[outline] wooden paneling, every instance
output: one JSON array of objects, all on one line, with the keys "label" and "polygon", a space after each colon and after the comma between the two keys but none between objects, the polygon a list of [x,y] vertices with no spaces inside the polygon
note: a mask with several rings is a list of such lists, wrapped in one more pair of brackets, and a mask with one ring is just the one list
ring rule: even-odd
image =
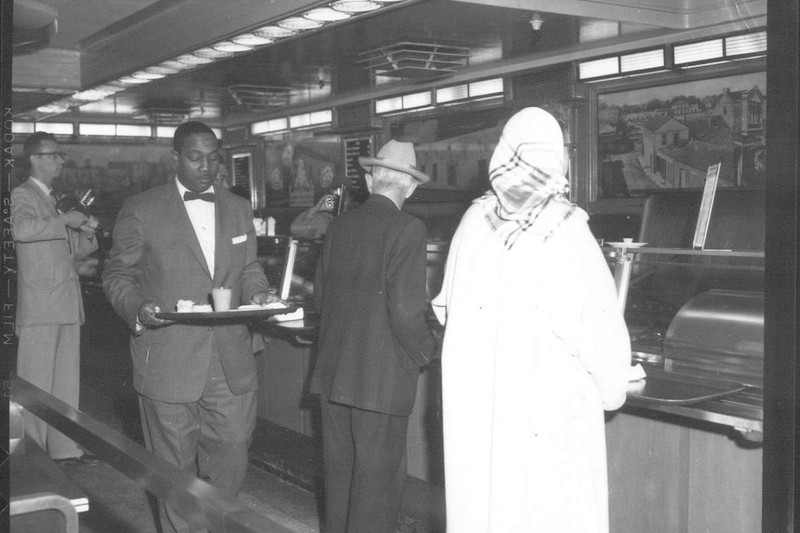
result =
[{"label": "wooden paneling", "polygon": [[314,415],[313,410],[319,407],[306,393],[311,361],[311,348],[294,346],[289,341],[273,337],[265,337],[266,350],[256,355],[259,386],[257,416],[307,436],[313,435],[314,430],[312,422]]},{"label": "wooden paneling", "polygon": [[606,426],[608,451],[611,533],[753,533],[761,530],[761,477],[762,449],[754,445],[742,446],[718,426],[695,423],[684,424],[675,417],[643,416],[622,411],[612,416]]}]

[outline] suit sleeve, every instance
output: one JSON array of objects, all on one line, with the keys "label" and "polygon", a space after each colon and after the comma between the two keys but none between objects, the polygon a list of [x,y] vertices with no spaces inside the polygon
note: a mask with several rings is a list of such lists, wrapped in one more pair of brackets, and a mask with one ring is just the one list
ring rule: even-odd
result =
[{"label": "suit sleeve", "polygon": [[125,321],[130,328],[135,332],[139,308],[145,301],[140,281],[142,276],[144,265],[144,252],[145,248],[143,228],[138,214],[126,203],[119,212],[113,232],[113,245],[102,274],[104,291],[108,299],[116,311]]},{"label": "suit sleeve", "polygon": [[82,231],[67,229],[68,233],[70,237],[74,254],[78,258],[85,258],[98,249],[98,242],[94,235],[90,235]]},{"label": "suit sleeve", "polygon": [[435,350],[435,342],[427,322],[425,311],[427,303],[426,286],[426,249],[427,237],[424,225],[416,220],[406,228],[392,253],[387,274],[387,304],[392,331],[412,360],[419,366],[424,366],[430,363]]},{"label": "suit sleeve", "polygon": [[252,212],[248,209],[248,215],[246,219],[248,227],[247,236],[247,244],[245,264],[243,275],[242,296],[243,302],[250,302],[253,296],[261,292],[266,292],[269,288],[269,284],[262,267],[257,260],[257,239],[254,226],[252,222],[253,218]]},{"label": "suit sleeve", "polygon": [[615,410],[622,406],[626,398],[631,351],[629,334],[617,300],[615,287],[606,263],[597,247],[588,237],[583,249],[588,251],[583,260],[587,293],[581,315],[578,355],[579,359],[592,377],[598,388],[604,410]]},{"label": "suit sleeve", "polygon": [[23,191],[16,189],[11,194],[11,200],[12,232],[14,240],[21,242],[33,242],[51,240],[67,240],[67,233],[65,222],[60,215],[42,217],[38,213],[33,199]]}]

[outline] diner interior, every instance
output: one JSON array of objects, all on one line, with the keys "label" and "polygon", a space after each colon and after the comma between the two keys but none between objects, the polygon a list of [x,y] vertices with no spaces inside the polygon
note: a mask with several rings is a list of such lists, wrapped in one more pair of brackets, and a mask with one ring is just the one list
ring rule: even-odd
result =
[{"label": "diner interior", "polygon": [[[606,416],[611,533],[791,532],[796,514],[797,435],[797,126],[797,3],[777,0],[321,0],[71,0],[16,0],[3,4],[3,151],[19,159],[26,136],[37,131],[52,132],[67,155],[63,175],[52,184],[60,194],[80,199],[90,190],[92,201],[84,207],[100,221],[100,250],[78,265],[87,317],[82,330],[80,408],[72,413],[8,376],[10,459],[4,468],[13,498],[46,491],[52,479],[71,503],[56,513],[50,501],[9,517],[17,531],[49,531],[50,524],[85,533],[155,531],[154,496],[167,485],[185,493],[184,504],[237,531],[320,531],[321,455],[319,407],[307,389],[314,361],[318,319],[310,296],[322,238],[291,234],[291,222],[337,186],[341,210],[356,209],[369,196],[358,156],[372,156],[390,139],[414,143],[419,168],[432,177],[403,206],[427,225],[427,294],[432,299],[441,287],[450,239],[468,205],[489,188],[488,163],[506,120],[523,107],[541,106],[553,113],[565,129],[571,200],[588,212],[590,226],[614,277],[631,340],[631,360],[647,377],[630,383],[625,407]],[[144,451],[128,348],[128,331],[103,294],[101,277],[118,211],[126,199],[175,177],[170,145],[176,126],[190,119],[207,123],[221,140],[226,186],[251,201],[258,235],[258,259],[277,294],[306,314],[302,320],[251,322],[259,383],[258,418],[244,493],[230,508],[215,505],[185,479],[153,467]],[[408,485],[397,530],[406,533],[445,533],[440,365],[436,360],[421,372],[408,438]],[[24,440],[18,409],[28,409],[68,434],[101,459],[100,464],[54,467]],[[4,335],[13,341],[14,259],[4,208]],[[2,198],[28,176],[3,169]],[[13,375],[14,345],[2,347]],[[41,486],[31,471],[48,470]]]}]

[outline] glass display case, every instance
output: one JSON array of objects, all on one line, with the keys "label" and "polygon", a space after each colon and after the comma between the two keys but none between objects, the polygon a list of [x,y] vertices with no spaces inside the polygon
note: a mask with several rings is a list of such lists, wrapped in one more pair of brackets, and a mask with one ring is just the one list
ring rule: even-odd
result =
[{"label": "glass display case", "polygon": [[[638,242],[604,242],[604,251],[617,285],[619,300],[630,333],[633,363],[642,364],[646,377],[630,386],[627,404],[635,407],[666,412],[732,427],[749,440],[760,441],[763,428],[764,280],[763,225],[752,228],[751,223],[763,215],[763,204],[757,195],[728,194],[721,197],[715,205],[708,245],[705,249],[693,249],[686,241],[691,233],[681,228],[693,228],[692,203],[684,196],[655,198],[645,209]],[[687,217],[676,213],[677,205],[689,213]]]}]

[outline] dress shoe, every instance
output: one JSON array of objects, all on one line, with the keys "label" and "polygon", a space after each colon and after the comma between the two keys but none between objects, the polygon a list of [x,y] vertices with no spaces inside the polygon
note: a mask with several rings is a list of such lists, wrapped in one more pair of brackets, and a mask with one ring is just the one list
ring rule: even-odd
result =
[{"label": "dress shoe", "polygon": [[95,466],[101,462],[99,458],[93,455],[85,453],[80,456],[67,458],[55,459],[54,462],[60,466],[78,466],[82,465],[89,466]]}]

